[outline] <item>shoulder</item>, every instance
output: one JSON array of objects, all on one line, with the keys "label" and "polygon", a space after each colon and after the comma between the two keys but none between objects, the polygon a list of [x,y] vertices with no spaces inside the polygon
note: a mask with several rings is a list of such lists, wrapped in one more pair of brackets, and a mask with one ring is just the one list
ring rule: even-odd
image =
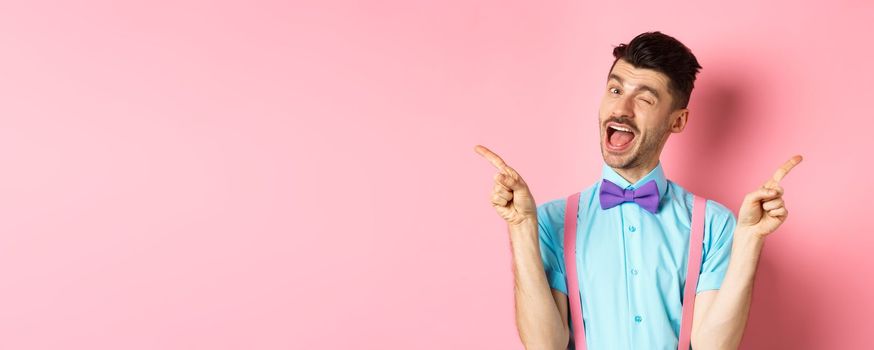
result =
[{"label": "shoulder", "polygon": [[707,199],[706,206],[705,216],[713,221],[732,221],[736,219],[734,214],[731,210],[721,203],[711,199]]},{"label": "shoulder", "polygon": [[[568,197],[574,193],[570,193],[562,197],[549,200],[538,205],[537,210],[538,223],[540,226],[541,230],[553,231],[564,227],[565,214]],[[597,183],[592,185],[581,191],[581,201],[583,204],[592,197],[591,193],[597,189]]]},{"label": "shoulder", "polygon": [[726,241],[732,239],[736,223],[736,217],[732,211],[722,204],[716,201],[707,199],[705,215],[705,236],[708,241]]},{"label": "shoulder", "polygon": [[[735,216],[731,210],[723,204],[717,201],[707,198],[706,203],[705,217],[708,219],[723,220],[734,220]],[[673,195],[674,200],[679,200],[687,209],[691,211],[694,201],[694,194],[675,182],[668,180],[669,188]]]},{"label": "shoulder", "polygon": [[564,222],[564,217],[567,200],[567,198],[556,198],[548,201],[537,206],[537,214],[538,224],[541,230],[548,230],[550,231]]},{"label": "shoulder", "polygon": [[[718,232],[718,236],[726,233],[731,234],[736,224],[736,217],[732,210],[723,204],[715,200],[707,199],[705,211],[705,232]],[[677,204],[684,206],[687,211],[688,218],[691,219],[692,210],[695,194],[688,191],[678,184],[669,180],[669,185],[670,189],[674,195],[673,198],[681,203]],[[705,234],[705,238],[711,235]]]}]

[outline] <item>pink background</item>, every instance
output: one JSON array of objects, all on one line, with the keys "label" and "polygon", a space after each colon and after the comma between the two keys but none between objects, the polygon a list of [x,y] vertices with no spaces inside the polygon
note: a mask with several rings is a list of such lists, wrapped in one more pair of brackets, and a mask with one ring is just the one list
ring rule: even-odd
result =
[{"label": "pink background", "polygon": [[505,225],[489,204],[494,168],[472,150],[476,143],[492,148],[525,177],[539,203],[564,196],[596,182],[601,163],[595,120],[613,46],[647,30],[660,30],[690,45],[704,67],[693,92],[688,130],[671,138],[662,160],[669,178],[736,211],[744,194],[760,185],[792,153],[806,158],[783,182],[790,220],[767,241],[759,269],[744,349],[869,349],[874,321],[871,214],[874,84],[873,5],[866,1],[830,1],[801,6],[796,2],[606,2],[416,1],[394,0],[332,2],[170,1],[120,5],[118,1],[0,3],[0,349],[522,349],[515,329],[509,244]]}]

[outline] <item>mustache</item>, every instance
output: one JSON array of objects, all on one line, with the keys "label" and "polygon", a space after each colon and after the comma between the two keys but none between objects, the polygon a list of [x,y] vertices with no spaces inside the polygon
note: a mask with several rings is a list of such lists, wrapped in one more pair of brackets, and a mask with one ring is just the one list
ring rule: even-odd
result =
[{"label": "mustache", "polygon": [[636,126],[632,121],[631,119],[625,118],[613,117],[609,117],[604,123],[603,125],[606,129],[606,124],[613,122],[621,124],[626,125],[636,133],[639,133],[639,129]]}]

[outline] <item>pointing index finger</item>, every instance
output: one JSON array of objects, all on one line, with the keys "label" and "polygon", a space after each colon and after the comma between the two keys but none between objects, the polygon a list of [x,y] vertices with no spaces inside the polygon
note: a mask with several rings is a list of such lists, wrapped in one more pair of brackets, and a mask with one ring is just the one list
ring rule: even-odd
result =
[{"label": "pointing index finger", "polygon": [[789,172],[793,168],[802,161],[801,155],[795,155],[787,161],[779,168],[775,172],[771,179],[766,183],[766,187],[771,187],[778,184]]},{"label": "pointing index finger", "polygon": [[509,173],[506,168],[508,168],[505,162],[496,154],[484,146],[480,145],[475,145],[475,151],[479,154],[487,159],[498,169],[505,172]]}]

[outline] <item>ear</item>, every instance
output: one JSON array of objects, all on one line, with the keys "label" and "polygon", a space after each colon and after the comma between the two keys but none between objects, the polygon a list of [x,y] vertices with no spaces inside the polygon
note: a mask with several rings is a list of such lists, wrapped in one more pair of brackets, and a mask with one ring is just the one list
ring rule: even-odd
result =
[{"label": "ear", "polygon": [[672,118],[671,126],[671,132],[676,133],[682,132],[686,125],[688,118],[689,111],[688,108],[683,108],[675,111],[671,113],[671,120]]}]

